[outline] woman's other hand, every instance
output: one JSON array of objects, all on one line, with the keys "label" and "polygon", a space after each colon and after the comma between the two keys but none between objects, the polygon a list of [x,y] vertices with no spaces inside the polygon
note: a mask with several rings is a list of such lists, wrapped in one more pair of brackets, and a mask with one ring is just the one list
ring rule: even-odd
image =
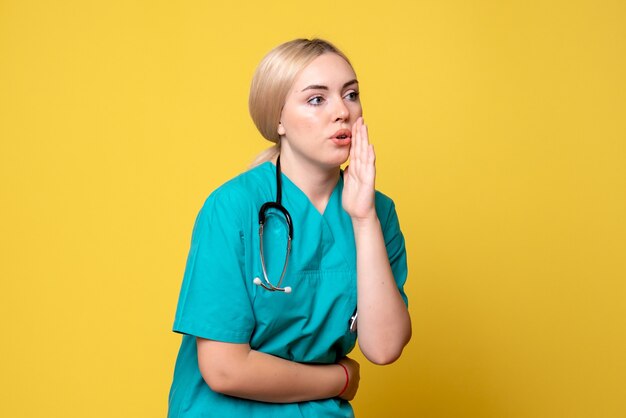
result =
[{"label": "woman's other hand", "polygon": [[360,380],[360,367],[359,363],[354,360],[347,357],[345,357],[338,363],[342,365],[347,368],[348,374],[348,385],[344,392],[339,397],[344,400],[351,401],[355,396],[357,392]]}]

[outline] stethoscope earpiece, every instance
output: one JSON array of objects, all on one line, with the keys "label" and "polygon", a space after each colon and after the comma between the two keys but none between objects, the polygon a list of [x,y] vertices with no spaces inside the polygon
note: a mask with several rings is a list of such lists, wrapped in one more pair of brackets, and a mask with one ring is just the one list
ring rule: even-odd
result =
[{"label": "stethoscope earpiece", "polygon": [[262,280],[258,277],[256,277],[253,281],[254,284],[260,286],[269,291],[281,291],[285,293],[291,293],[292,291],[292,287],[288,286],[284,287],[285,288],[276,287],[272,285],[268,281],[268,285],[263,284]]}]

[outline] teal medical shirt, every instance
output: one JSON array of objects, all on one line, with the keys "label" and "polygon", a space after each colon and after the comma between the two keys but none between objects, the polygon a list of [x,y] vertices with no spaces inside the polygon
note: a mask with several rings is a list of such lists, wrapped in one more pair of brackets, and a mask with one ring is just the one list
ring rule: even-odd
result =
[{"label": "teal medical shirt", "polygon": [[[169,398],[169,418],[190,417],[278,417],[353,417],[352,408],[346,400],[332,399],[286,404],[267,403],[236,398],[213,392],[204,381],[198,367],[196,337],[231,343],[249,343],[252,349],[293,361],[304,363],[332,364],[348,354],[355,346],[356,334],[349,333],[349,320],[356,308],[356,251],[351,219],[343,209],[341,201],[343,182],[341,178],[333,191],[324,213],[320,214],[302,191],[283,174],[282,203],[292,216],[294,231],[291,254],[282,286],[292,286],[292,293],[270,292],[252,283],[255,277],[263,278],[259,252],[258,212],[263,203],[276,200],[275,164],[267,162],[231,180],[213,192],[206,201],[196,220],[173,329],[183,335]],[[408,302],[403,289],[407,274],[405,246],[393,202],[378,191],[375,197],[376,209],[382,228],[391,267],[403,299]],[[281,214],[267,218],[264,234],[264,247],[269,279],[277,285],[286,255],[287,226]]]}]

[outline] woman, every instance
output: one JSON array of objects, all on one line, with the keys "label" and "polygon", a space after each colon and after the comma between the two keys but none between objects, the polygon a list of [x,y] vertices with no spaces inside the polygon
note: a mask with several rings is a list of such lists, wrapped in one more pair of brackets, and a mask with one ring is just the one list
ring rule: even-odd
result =
[{"label": "woman", "polygon": [[[359,364],[345,356],[355,347],[357,323],[360,349],[368,360],[380,365],[395,361],[410,338],[411,328],[403,287],[406,277],[406,252],[392,200],[374,190],[375,158],[363,120],[356,75],[346,56],[327,41],[298,39],[278,46],[263,59],[254,76],[249,99],[250,114],[263,137],[277,144],[259,158],[258,165],[220,187],[207,199],[197,218],[173,329],[183,335],[169,400],[169,417],[353,417],[349,402],[355,395],[359,384]],[[259,213],[266,215],[260,236]],[[339,166],[349,159],[349,167],[343,173]],[[293,240],[288,239],[291,220]]]}]

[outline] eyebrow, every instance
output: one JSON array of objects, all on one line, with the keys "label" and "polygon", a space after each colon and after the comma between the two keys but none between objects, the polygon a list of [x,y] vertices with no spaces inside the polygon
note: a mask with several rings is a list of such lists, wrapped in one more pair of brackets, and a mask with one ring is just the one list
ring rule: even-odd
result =
[{"label": "eyebrow", "polygon": [[[313,84],[315,85],[310,85],[304,88],[301,92],[303,92],[307,90],[329,90],[328,86],[322,85],[317,85]],[[341,89],[343,89],[353,84],[358,84],[358,81],[355,79],[345,82]]]}]

